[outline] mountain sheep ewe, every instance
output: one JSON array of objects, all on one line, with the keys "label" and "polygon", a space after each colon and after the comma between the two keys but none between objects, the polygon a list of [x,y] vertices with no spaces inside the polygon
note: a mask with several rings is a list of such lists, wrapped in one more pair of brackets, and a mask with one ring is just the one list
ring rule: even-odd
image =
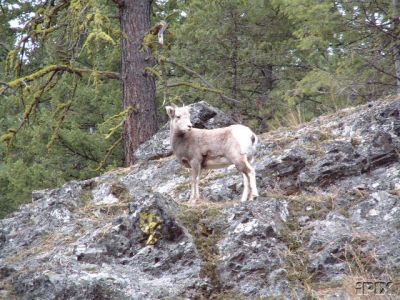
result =
[{"label": "mountain sheep ewe", "polygon": [[190,118],[189,106],[179,107],[174,105],[165,107],[170,120],[170,136],[173,153],[184,166],[191,169],[192,180],[191,181],[191,193],[190,202],[195,203],[199,198],[199,182],[202,169],[209,169],[222,168],[233,165],[243,174],[244,188],[241,200],[243,202],[258,196],[256,184],[255,170],[248,161],[252,160],[255,153],[258,138],[249,127],[237,124],[222,128],[210,129],[201,129],[193,128]]}]

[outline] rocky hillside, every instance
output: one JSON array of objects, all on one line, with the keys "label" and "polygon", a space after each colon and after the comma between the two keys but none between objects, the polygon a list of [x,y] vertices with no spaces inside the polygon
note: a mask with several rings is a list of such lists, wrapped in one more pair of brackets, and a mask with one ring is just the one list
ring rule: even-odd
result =
[{"label": "rocky hillside", "polygon": [[[257,200],[243,204],[238,201],[242,188],[241,176],[234,168],[206,171],[202,174],[201,186],[204,203],[195,207],[186,204],[189,194],[189,172],[178,164],[171,155],[166,126],[136,152],[138,162],[130,168],[117,170],[90,180],[68,183],[58,189],[33,192],[31,202],[0,222],[0,298],[11,299],[272,299],[374,299],[373,292],[386,293],[378,299],[399,299],[400,295],[400,99],[396,98],[344,110],[333,115],[321,117],[297,128],[285,128],[261,135],[256,162],[257,182],[261,195]],[[198,127],[208,128],[227,125],[233,121],[204,102],[192,107],[193,122]],[[363,290],[359,287],[366,282],[385,282],[385,290],[373,290],[370,284]],[[368,296],[356,296],[363,292]]]}]

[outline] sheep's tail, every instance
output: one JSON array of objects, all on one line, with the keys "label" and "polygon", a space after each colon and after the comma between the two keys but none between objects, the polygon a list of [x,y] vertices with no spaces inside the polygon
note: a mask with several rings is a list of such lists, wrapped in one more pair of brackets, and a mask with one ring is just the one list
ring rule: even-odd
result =
[{"label": "sheep's tail", "polygon": [[234,125],[230,125],[230,129],[232,136],[237,142],[240,150],[240,154],[244,154],[246,155],[249,162],[253,159],[251,158],[256,155],[256,147],[258,142],[258,138],[254,132],[248,127],[238,124]]},{"label": "sheep's tail", "polygon": [[255,148],[256,147],[258,143],[258,139],[256,135],[257,134],[252,133],[251,139],[253,147]]},{"label": "sheep's tail", "polygon": [[258,138],[256,134],[252,133],[251,138],[252,145],[251,146],[251,153],[249,153],[248,158],[249,158],[249,162],[252,163],[254,162],[254,160],[256,153],[256,149],[258,142]]}]

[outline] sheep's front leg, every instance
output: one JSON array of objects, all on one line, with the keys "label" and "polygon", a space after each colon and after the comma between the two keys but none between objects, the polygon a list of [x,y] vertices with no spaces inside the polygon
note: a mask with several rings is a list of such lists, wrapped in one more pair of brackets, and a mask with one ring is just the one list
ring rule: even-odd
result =
[{"label": "sheep's front leg", "polygon": [[198,162],[194,161],[192,161],[190,165],[191,165],[191,174],[192,178],[191,183],[191,196],[189,201],[192,203],[196,203],[199,200],[200,196],[199,189],[199,185],[201,170],[201,166]]}]

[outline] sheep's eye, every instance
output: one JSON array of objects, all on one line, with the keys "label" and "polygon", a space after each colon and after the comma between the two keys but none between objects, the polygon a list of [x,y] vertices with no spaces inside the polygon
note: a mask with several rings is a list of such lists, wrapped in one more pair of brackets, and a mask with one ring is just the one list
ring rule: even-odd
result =
[{"label": "sheep's eye", "polygon": [[178,119],[182,118],[180,116],[176,116],[177,120]]}]

